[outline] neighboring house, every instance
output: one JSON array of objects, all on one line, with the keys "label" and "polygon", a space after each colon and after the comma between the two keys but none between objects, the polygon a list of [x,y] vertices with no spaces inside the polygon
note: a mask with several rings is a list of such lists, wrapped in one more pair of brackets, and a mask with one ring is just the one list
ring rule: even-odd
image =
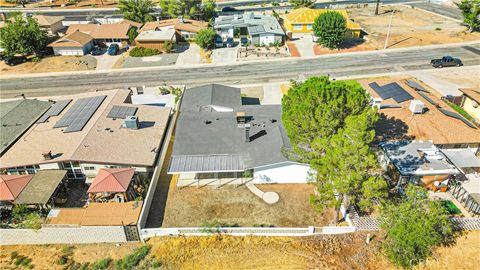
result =
[{"label": "neighboring house", "polygon": [[320,15],[328,11],[337,11],[346,19],[347,23],[347,27],[346,38],[360,38],[362,29],[360,25],[350,20],[346,11],[347,10],[333,10],[321,9],[299,8],[283,16],[284,21],[283,23],[288,32],[295,33],[313,33],[313,24],[315,19]]},{"label": "neighboring house", "polygon": [[19,204],[31,206],[50,207],[54,206],[58,204],[62,204],[66,202],[66,198],[67,192],[65,183],[67,171],[63,170],[44,170],[32,175],[0,175],[0,200],[3,205]]},{"label": "neighboring house", "polygon": [[154,30],[141,31],[136,38],[133,44],[137,47],[147,48],[152,49],[163,50],[164,44],[168,41],[176,44],[176,32],[172,25]]},{"label": "neighboring house", "polygon": [[460,148],[465,149],[469,149],[476,153],[479,151],[480,143],[480,131],[474,124],[468,121],[456,112],[447,104],[441,99],[434,94],[434,90],[419,81],[413,80],[378,79],[374,81],[370,80],[359,80],[360,84],[365,88],[372,98],[372,103],[379,108],[380,117],[376,127],[377,141],[392,141],[402,139],[410,139],[426,141],[432,141],[435,146],[442,149]]},{"label": "neighboring house", "polygon": [[54,55],[60,55],[64,56],[69,55],[81,56],[85,55],[90,51],[93,46],[93,38],[88,34],[78,31],[76,31],[71,33],[64,36],[48,45],[48,46],[53,48]]},{"label": "neighboring house", "polygon": [[208,22],[179,18],[177,19],[172,19],[153,22],[148,22],[139,30],[139,34],[135,40],[135,45],[139,47],[152,48],[162,50],[164,42],[169,41],[174,43],[185,42],[195,39],[196,36],[199,31],[208,27]]},{"label": "neighboring house", "polygon": [[171,109],[154,106],[130,104],[131,90],[109,90],[72,95],[59,100],[8,149],[0,159],[0,169],[5,169],[8,174],[33,174],[46,169],[62,169],[67,170],[67,178],[72,179],[84,179],[87,183],[93,180],[101,168],[135,168],[139,174],[146,175],[153,171],[169,120]]},{"label": "neighboring house", "polygon": [[[387,175],[394,176],[390,178],[398,178],[398,184],[401,185],[408,183],[420,184],[424,186],[435,190],[443,187],[445,191],[449,180],[453,180],[460,172],[431,141],[418,141],[400,140],[400,141],[380,143],[380,146],[384,153],[379,156],[381,166],[387,171]],[[395,168],[389,168],[390,163]]]},{"label": "neighboring house", "polygon": [[480,122],[480,90],[478,90],[470,88],[463,88],[459,89],[463,94],[461,105],[462,108],[478,122]]},{"label": "neighboring house", "polygon": [[220,16],[215,19],[214,28],[224,39],[228,37],[233,37],[237,35],[244,36],[250,36],[251,42],[252,44],[263,45],[269,45],[275,43],[283,43],[285,36],[285,32],[275,17],[268,15],[262,15],[251,13],[247,13],[243,15],[238,15]]},{"label": "neighboring house", "polygon": [[306,183],[309,171],[309,166],[288,159],[282,154],[292,148],[281,120],[282,110],[281,105],[242,105],[240,89],[214,84],[187,89],[183,94],[179,117],[176,124],[175,139],[169,166],[168,173],[178,175],[178,182],[190,182],[202,179],[215,179],[227,181],[233,181],[251,173],[254,183]]},{"label": "neighboring house", "polygon": [[128,42],[128,32],[131,27],[130,24],[124,23],[117,23],[115,24],[71,24],[68,29],[66,33],[69,34],[78,31],[85,33],[91,36],[94,40],[94,44],[104,45],[108,46],[114,43],[116,44],[120,44],[123,42]]},{"label": "neighboring house", "polygon": [[126,24],[137,29],[140,29],[141,28],[143,24],[141,23],[135,22],[127,19],[123,19],[120,21],[116,23],[119,24]]},{"label": "neighboring house", "polygon": [[48,34],[55,35],[64,28],[63,21],[65,18],[62,16],[56,16],[36,15],[31,16],[36,19],[41,27],[47,30]]},{"label": "neighboring house", "polygon": [[14,101],[0,102],[0,124],[1,128],[0,137],[0,157],[13,144],[17,141],[17,139],[25,133],[40,117],[43,114],[51,107],[51,103],[32,99],[22,99]]}]

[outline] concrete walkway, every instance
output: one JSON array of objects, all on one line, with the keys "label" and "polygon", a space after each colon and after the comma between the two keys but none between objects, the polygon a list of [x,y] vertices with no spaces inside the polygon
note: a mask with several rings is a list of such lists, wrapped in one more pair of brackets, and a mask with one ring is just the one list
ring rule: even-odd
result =
[{"label": "concrete walkway", "polygon": [[278,193],[274,192],[264,192],[252,183],[250,182],[248,182],[245,186],[254,194],[259,197],[263,200],[268,204],[273,204],[278,202],[279,201],[279,197]]},{"label": "concrete walkway", "polygon": [[184,46],[189,48],[182,49],[184,48],[178,48],[183,51],[179,54],[175,65],[180,67],[182,66],[199,64],[203,63],[201,62],[200,51],[200,47],[197,45],[193,43]]}]

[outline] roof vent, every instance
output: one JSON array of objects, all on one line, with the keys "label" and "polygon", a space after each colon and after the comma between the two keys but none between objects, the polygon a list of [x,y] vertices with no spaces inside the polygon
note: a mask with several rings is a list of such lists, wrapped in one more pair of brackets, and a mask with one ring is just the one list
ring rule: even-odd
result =
[{"label": "roof vent", "polygon": [[250,124],[246,124],[244,125],[245,129],[245,142],[250,142]]},{"label": "roof vent", "polygon": [[42,155],[44,159],[45,160],[49,160],[53,159],[52,152],[50,151],[46,152],[43,152]]},{"label": "roof vent", "polygon": [[246,121],[245,112],[239,111],[241,112],[237,112],[236,115],[237,124],[245,124]]},{"label": "roof vent", "polygon": [[418,100],[412,100],[409,107],[410,111],[414,114],[422,114],[424,111],[424,103],[422,101]]}]

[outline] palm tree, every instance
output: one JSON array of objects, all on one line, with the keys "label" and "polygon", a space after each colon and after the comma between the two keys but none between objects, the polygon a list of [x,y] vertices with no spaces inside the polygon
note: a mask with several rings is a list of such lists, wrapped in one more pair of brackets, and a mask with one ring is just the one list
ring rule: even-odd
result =
[{"label": "palm tree", "polygon": [[148,22],[153,20],[153,16],[149,13],[153,12],[154,3],[150,0],[119,0],[118,8],[122,11],[124,15],[124,19],[126,19],[137,22],[142,23]]}]

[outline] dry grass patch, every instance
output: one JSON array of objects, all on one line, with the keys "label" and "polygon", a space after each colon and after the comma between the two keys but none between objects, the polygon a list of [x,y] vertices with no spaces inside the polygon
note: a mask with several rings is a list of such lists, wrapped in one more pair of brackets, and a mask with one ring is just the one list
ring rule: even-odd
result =
[{"label": "dry grass patch", "polygon": [[55,72],[73,71],[88,70],[93,70],[96,68],[97,62],[95,58],[91,56],[53,56],[51,57],[47,57],[42,59],[38,62],[34,62],[30,61],[13,67],[7,65],[2,61],[0,64],[0,71],[4,74],[34,73]]}]

